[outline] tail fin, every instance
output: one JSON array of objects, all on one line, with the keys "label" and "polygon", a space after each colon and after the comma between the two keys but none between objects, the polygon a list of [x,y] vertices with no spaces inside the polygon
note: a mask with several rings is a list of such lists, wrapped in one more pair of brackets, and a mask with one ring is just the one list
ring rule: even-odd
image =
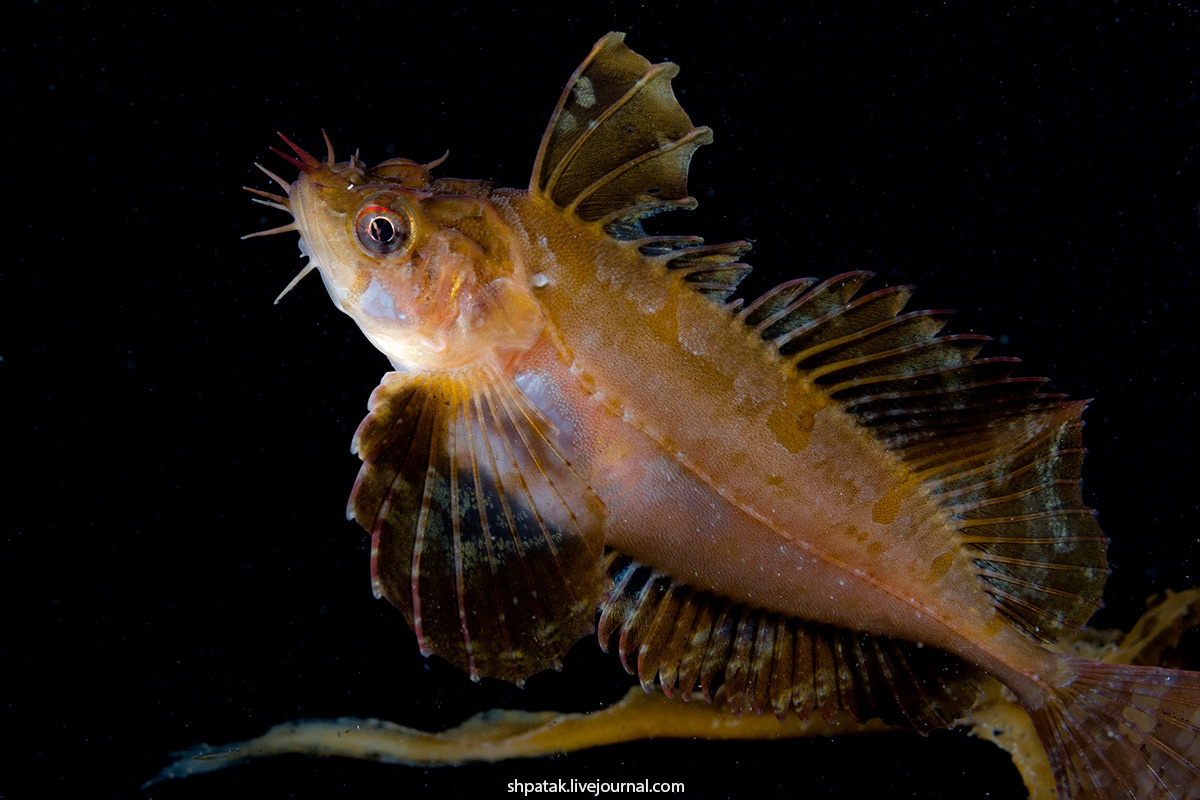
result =
[{"label": "tail fin", "polygon": [[1200,798],[1200,673],[1148,667],[1115,665],[1075,658],[1067,659],[1077,676],[1070,684],[1056,689],[1037,709],[1027,707],[1051,763],[1061,800],[1184,800]]}]

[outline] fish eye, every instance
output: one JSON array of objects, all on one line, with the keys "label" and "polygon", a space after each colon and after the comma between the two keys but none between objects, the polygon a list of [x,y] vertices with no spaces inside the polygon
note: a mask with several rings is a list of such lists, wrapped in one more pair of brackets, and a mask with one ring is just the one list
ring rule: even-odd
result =
[{"label": "fish eye", "polygon": [[[392,255],[407,248],[413,240],[413,224],[405,202],[401,198],[395,197],[388,198],[376,197],[367,202],[359,209],[354,218],[354,234],[360,246],[370,255]],[[390,204],[384,204],[389,200],[393,200]]]}]

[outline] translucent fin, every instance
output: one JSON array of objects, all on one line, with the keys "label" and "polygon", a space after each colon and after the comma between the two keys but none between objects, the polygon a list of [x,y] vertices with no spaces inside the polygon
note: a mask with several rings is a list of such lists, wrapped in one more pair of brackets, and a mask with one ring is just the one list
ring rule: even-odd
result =
[{"label": "translucent fin", "polygon": [[666,209],[695,206],[695,201],[687,195],[687,173],[692,156],[697,148],[712,141],[711,129],[694,127],[674,96],[670,82],[679,69],[671,63],[653,65],[623,45],[624,33],[610,33],[599,41],[566,86],[545,133],[535,163],[530,190],[585,220],[617,228]]},{"label": "translucent fin", "polygon": [[976,358],[987,337],[938,335],[952,312],[936,310],[902,313],[913,288],[901,285],[854,297],[871,273],[855,272],[836,276],[814,286],[810,280],[785,283],[745,307],[738,315],[880,440],[957,522],[962,543],[971,551],[984,590],[1012,623],[1041,640],[1053,640],[1082,626],[1099,607],[1105,575],[1107,542],[1080,491],[1082,404],[1039,392],[1045,379],[1011,377],[1016,358]]},{"label": "translucent fin", "polygon": [[1081,440],[1083,404],[1066,404],[1028,412],[1023,418],[999,420],[958,432],[965,446],[979,453],[965,460],[943,466],[930,488],[959,522],[964,544],[974,552],[976,566],[987,591],[1010,620],[1035,637],[1054,640],[1066,631],[1079,629],[1101,605],[1102,587],[1108,571],[1105,556],[1107,543],[1092,512],[1083,503],[1079,477],[1084,451]]},{"label": "translucent fin", "polygon": [[416,633],[422,652],[441,656],[476,678],[487,676],[519,683],[536,671],[559,666],[568,647],[593,630],[596,603],[607,582],[603,567],[603,505],[554,446],[552,427],[507,380],[482,370],[462,376],[389,373],[371,396],[369,413],[356,433],[353,447],[364,462],[350,499],[348,513],[372,534],[372,582],[376,593],[399,607]]},{"label": "translucent fin", "polygon": [[663,257],[667,269],[678,270],[693,288],[717,303],[724,303],[740,282],[751,271],[751,267],[737,260],[751,248],[748,242],[734,242],[715,245],[699,245],[674,251]]},{"label": "translucent fin", "polygon": [[1200,673],[1146,667],[1113,665],[1073,658],[1068,661],[1078,676],[1068,686],[1053,690],[1049,697],[1025,704],[1052,765],[1060,798],[1084,800],[1194,800],[1200,797]]},{"label": "translucent fin", "polygon": [[627,557],[610,552],[607,562],[614,585],[601,601],[600,642],[605,648],[616,637],[622,662],[649,692],[656,680],[668,696],[680,693],[686,700],[698,686],[710,702],[721,686],[733,713],[773,713],[783,719],[790,711],[806,718],[814,709],[828,722],[841,709],[859,721],[874,718],[924,731],[951,726],[964,717],[978,699],[981,673],[948,654],[902,641],[791,618],[695,590]]}]

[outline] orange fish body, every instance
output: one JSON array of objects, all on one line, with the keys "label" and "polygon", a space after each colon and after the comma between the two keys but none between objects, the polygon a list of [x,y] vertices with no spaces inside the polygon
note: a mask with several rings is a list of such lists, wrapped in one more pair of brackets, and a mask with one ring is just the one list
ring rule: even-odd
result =
[{"label": "orange fish body", "polygon": [[403,610],[425,654],[439,654],[472,674],[518,681],[557,664],[573,642],[597,628],[647,688],[713,697],[719,687],[735,711],[880,717],[924,730],[952,725],[971,709],[981,671],[1007,683],[1034,718],[1064,797],[1200,797],[1200,678],[1192,673],[1104,665],[1063,656],[1043,646],[1084,623],[1101,602],[1107,543],[1079,493],[1081,404],[1038,392],[1041,380],[1011,377],[1014,359],[977,357],[983,337],[939,336],[947,311],[903,312],[910,286],[859,294],[867,273],[785,283],[753,302],[728,299],[745,273],[745,242],[707,246],[694,237],[650,235],[641,226],[645,216],[694,205],[685,188],[690,158],[712,133],[693,126],[669,87],[675,66],[649,64],[612,33],[600,41],[566,87],[543,140],[527,192],[432,176],[431,167],[396,158],[371,169],[359,161],[317,160],[293,145],[301,177],[267,202],[288,210],[332,298],[397,367],[375,392],[353,445],[364,461],[348,510],[371,535],[373,589]]},{"label": "orange fish body", "polygon": [[[949,649],[990,648],[1009,627],[996,624],[996,607],[979,590],[977,572],[947,515],[873,435],[779,356],[775,347],[735,315],[713,314],[713,303],[660,263],[642,263],[606,284],[589,278],[609,261],[619,264],[637,258],[635,246],[617,245],[610,254],[601,240],[580,261],[549,257],[536,264],[549,281],[539,292],[553,334],[517,379],[532,373],[534,385],[554,384],[563,399],[542,402],[558,417],[581,417],[588,432],[572,451],[607,507],[606,545],[660,570],[739,601],[865,631],[896,634]],[[513,202],[515,225],[537,222],[537,212]],[[1077,420],[1078,408],[1068,407],[1062,417]]]}]

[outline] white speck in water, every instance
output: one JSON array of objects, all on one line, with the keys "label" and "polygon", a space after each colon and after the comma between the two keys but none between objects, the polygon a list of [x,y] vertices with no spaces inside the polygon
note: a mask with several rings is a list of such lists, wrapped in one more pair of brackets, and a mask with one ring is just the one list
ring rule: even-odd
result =
[{"label": "white speck in water", "polygon": [[544,287],[550,284],[550,279],[543,273],[540,272],[533,275],[531,279],[533,286],[540,288]]}]

